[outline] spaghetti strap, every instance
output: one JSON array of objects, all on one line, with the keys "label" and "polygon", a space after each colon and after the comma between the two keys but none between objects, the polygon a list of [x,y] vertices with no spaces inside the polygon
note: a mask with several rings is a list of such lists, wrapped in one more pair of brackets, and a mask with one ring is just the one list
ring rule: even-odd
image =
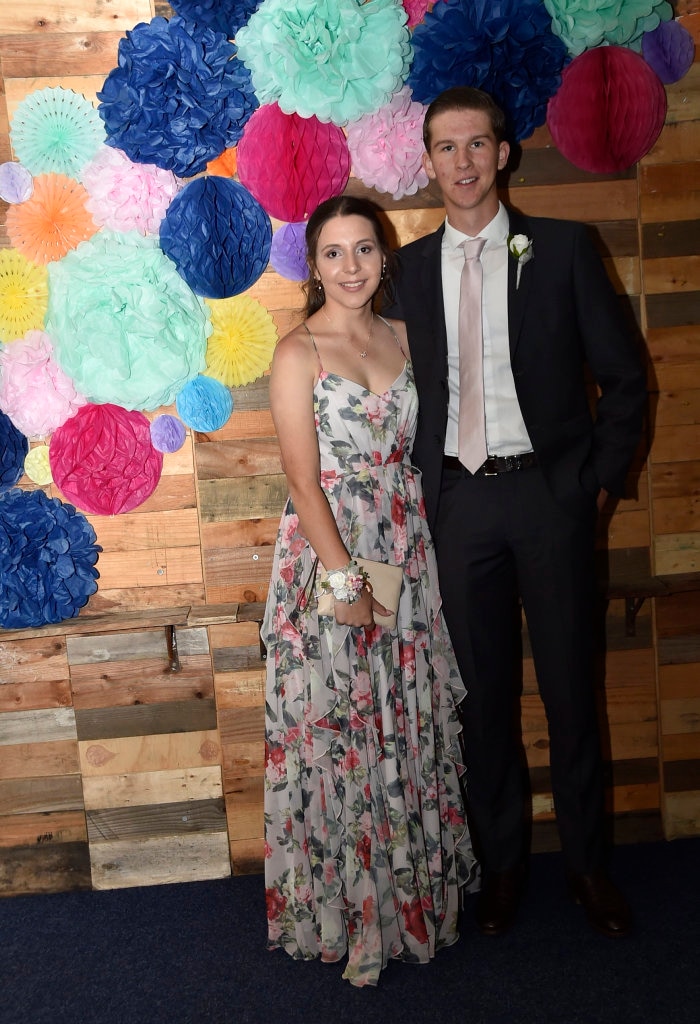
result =
[{"label": "spaghetti strap", "polygon": [[[409,358],[404,351],[399,338],[392,324],[379,314],[375,314],[388,328],[392,334],[397,345],[406,362],[410,362]],[[321,373],[325,372],[318,348],[313,334],[308,326],[307,322],[303,321],[301,325],[306,331],[311,341],[316,355]]]},{"label": "spaghetti strap", "polygon": [[402,347],[401,343],[395,330],[391,323],[388,322],[384,317],[379,314],[375,314],[390,330],[402,354],[407,361],[409,361],[407,356]]},{"label": "spaghetti strap", "polygon": [[319,366],[321,372],[323,372],[323,366],[320,355],[318,351],[314,336],[308,327],[307,323],[304,321],[302,324],[308,334],[316,354]]}]

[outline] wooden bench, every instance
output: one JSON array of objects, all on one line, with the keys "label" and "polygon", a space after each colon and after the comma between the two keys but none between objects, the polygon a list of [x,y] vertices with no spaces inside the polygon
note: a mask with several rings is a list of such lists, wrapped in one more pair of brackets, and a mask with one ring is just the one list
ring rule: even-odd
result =
[{"label": "wooden bench", "polygon": [[[0,629],[0,641],[45,637],[68,634],[75,636],[124,631],[130,629],[164,627],[171,671],[178,672],[180,667],[177,649],[177,629],[240,622],[262,622],[264,602],[171,606],[170,607],[128,611],[84,612],[75,618],[53,624],[10,630]],[[636,562],[626,565],[618,561],[611,572],[606,566],[598,566],[599,593],[607,600],[622,599],[625,603],[625,631],[628,636],[635,636],[636,617],[646,599],[700,590],[700,572],[662,575],[652,575]],[[261,641],[261,658],[265,659],[265,651]]]},{"label": "wooden bench", "polygon": [[[85,611],[76,617],[57,623],[11,630],[0,629],[0,642],[18,639],[49,637],[59,635],[82,636],[96,634],[162,627],[165,631],[169,663],[171,672],[181,671],[177,645],[177,629],[199,627],[219,624],[263,621],[264,602],[171,607],[128,611],[114,611],[95,613]],[[264,648],[261,641],[261,658],[265,657]]]},{"label": "wooden bench", "polygon": [[625,631],[627,636],[635,636],[636,617],[646,599],[652,597],[664,597],[676,594],[700,590],[700,571],[682,574],[656,575],[647,575],[641,574],[608,578],[599,578],[601,591],[606,599],[623,599],[625,603]]}]

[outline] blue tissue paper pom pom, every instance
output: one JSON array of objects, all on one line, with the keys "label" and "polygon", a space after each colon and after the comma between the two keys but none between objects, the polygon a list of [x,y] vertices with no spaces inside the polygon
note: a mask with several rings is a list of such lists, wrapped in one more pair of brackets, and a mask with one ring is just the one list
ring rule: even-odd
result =
[{"label": "blue tissue paper pom pom", "polygon": [[5,413],[0,410],[0,493],[12,487],[19,481],[23,474],[24,461],[29,450],[29,443],[27,437],[19,430]]},{"label": "blue tissue paper pom pom", "polygon": [[13,488],[0,496],[0,627],[7,629],[41,626],[74,617],[97,589],[96,579],[100,575],[95,567],[100,549],[93,526],[74,506],[49,497],[42,490],[28,491]]},{"label": "blue tissue paper pom pom", "polygon": [[199,0],[173,0],[170,5],[179,15],[213,29],[224,34],[229,39],[233,38],[238,30],[245,24],[263,0]]},{"label": "blue tissue paper pom pom", "polygon": [[413,36],[414,59],[407,83],[413,90],[413,99],[427,105],[444,90],[457,86],[470,86],[484,90],[493,97],[506,114],[510,137],[516,141],[529,137],[534,129],[545,122],[548,102],[558,89],[561,82],[561,72],[568,59],[566,45],[552,31],[551,18],[541,0],[502,0],[498,4],[477,0],[444,0],[435,4],[422,23],[416,26]]},{"label": "blue tissue paper pom pom", "polygon": [[230,390],[216,379],[201,375],[186,384],[177,396],[176,407],[178,414],[184,423],[192,429],[203,433],[207,433],[220,429],[228,420],[233,410],[233,400]]},{"label": "blue tissue paper pom pom", "polygon": [[207,163],[239,142],[246,122],[258,105],[249,71],[236,56],[237,48],[222,33],[176,16],[169,21],[157,16],[149,23],[140,23],[119,42],[118,66],[109,73],[97,97],[100,102],[98,110],[105,124],[107,144],[123,150],[133,162],[154,164],[179,176],[190,177],[206,169]]},{"label": "blue tissue paper pom pom", "polygon": [[204,297],[219,299],[236,295],[250,288],[265,270],[269,260],[272,237],[271,220],[261,205],[245,187],[232,179],[216,176],[208,176],[192,181],[173,199],[160,226],[160,244],[163,251],[175,264],[179,273],[195,293]]}]

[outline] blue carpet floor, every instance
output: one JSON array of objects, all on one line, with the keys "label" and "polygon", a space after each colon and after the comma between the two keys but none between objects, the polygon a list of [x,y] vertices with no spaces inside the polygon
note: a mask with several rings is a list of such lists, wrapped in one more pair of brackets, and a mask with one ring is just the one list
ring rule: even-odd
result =
[{"label": "blue carpet floor", "polygon": [[0,900],[0,1024],[295,1024],[373,1024],[404,1021],[431,1024],[698,1024],[700,1020],[700,838],[617,847],[613,861],[613,875],[627,893],[636,913],[636,929],[628,939],[611,940],[597,934],[584,923],[581,909],[566,899],[561,855],[550,853],[533,856],[530,882],[516,927],[503,937],[485,939],[476,932],[469,902],[459,942],[422,967],[391,962],[376,988],[355,989],[341,979],[343,966],[294,961],[282,952],[266,952],[262,876],[122,890],[15,897]]}]

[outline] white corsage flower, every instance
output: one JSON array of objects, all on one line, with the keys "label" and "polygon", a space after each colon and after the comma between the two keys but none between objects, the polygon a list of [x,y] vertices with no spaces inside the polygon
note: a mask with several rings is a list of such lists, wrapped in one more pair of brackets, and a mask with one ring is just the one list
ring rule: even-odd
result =
[{"label": "white corsage flower", "polygon": [[534,257],[532,240],[522,234],[509,235],[508,242],[508,248],[511,255],[517,259],[517,263],[516,290],[519,286],[522,267]]}]

